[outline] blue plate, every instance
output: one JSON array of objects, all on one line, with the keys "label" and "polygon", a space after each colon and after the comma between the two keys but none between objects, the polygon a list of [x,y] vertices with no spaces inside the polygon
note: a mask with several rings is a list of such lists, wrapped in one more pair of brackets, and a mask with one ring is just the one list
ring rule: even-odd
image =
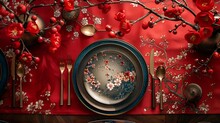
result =
[{"label": "blue plate", "polygon": [[8,78],[9,73],[8,64],[6,60],[5,56],[1,49],[0,50],[0,95],[2,95],[4,91]]},{"label": "blue plate", "polygon": [[75,63],[73,75],[73,79],[74,89],[80,101],[89,109],[97,113],[104,115],[118,115],[126,112],[130,110],[140,102],[146,90],[148,83],[148,76],[147,66],[144,59],[137,49],[131,45],[121,40],[106,39],[104,40],[98,41],[90,45],[81,52]]}]

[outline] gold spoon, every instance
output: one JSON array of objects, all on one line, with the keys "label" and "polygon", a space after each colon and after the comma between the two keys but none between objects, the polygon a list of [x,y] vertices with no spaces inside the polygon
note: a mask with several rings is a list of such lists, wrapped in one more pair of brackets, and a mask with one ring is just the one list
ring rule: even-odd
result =
[{"label": "gold spoon", "polygon": [[163,65],[161,65],[157,67],[156,73],[157,77],[160,81],[160,110],[163,110],[163,101],[162,88],[162,81],[165,76],[166,72],[166,71]]},{"label": "gold spoon", "polygon": [[20,108],[24,107],[23,106],[23,101],[22,88],[22,83],[23,77],[25,72],[23,64],[19,63],[17,65],[17,74],[20,79]]},{"label": "gold spoon", "polygon": [[86,25],[85,25],[81,27],[81,33],[86,36],[94,36],[97,30],[96,29],[94,25],[90,24]]}]

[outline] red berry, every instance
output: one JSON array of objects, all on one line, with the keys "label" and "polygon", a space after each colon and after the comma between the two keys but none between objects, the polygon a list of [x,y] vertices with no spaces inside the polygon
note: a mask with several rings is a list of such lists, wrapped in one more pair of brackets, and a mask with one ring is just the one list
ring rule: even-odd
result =
[{"label": "red berry", "polygon": [[40,58],[39,57],[35,57],[34,60],[37,64],[38,63],[40,62]]},{"label": "red berry", "polygon": [[206,73],[208,71],[205,69],[201,71],[203,72],[201,73]]},{"label": "red berry", "polygon": [[13,48],[17,49],[20,48],[21,43],[18,41],[14,41],[12,44]]},{"label": "red berry", "polygon": [[212,74],[214,72],[213,69],[209,69],[208,72],[208,73]]},{"label": "red berry", "polygon": [[51,17],[50,20],[51,23],[55,23],[57,21],[55,17]]},{"label": "red berry", "polygon": [[167,9],[167,7],[163,7],[163,11],[166,11]]},{"label": "red berry", "polygon": [[175,30],[173,30],[173,34],[176,35],[177,33],[177,31]]},{"label": "red berry", "polygon": [[148,22],[143,21],[145,22],[142,23],[142,27],[144,30],[148,28]]},{"label": "red berry", "polygon": [[56,27],[52,27],[51,31],[52,29],[52,33],[56,33],[58,31]]},{"label": "red berry", "polygon": [[31,19],[34,21],[38,20],[37,19],[37,16],[36,15],[32,15]]},{"label": "red berry", "polygon": [[154,26],[154,25],[153,21],[149,21],[148,24],[149,28],[153,28]]},{"label": "red berry", "polygon": [[114,38],[116,37],[116,35],[114,31],[110,31],[109,33],[109,37]]},{"label": "red berry", "polygon": [[109,32],[112,31],[112,27],[110,25],[106,25],[105,29],[107,29],[105,30]]},{"label": "red berry", "polygon": [[17,12],[20,14],[25,14],[27,10],[27,7],[23,4],[19,4],[17,8]]},{"label": "red berry", "polygon": [[56,25],[57,30],[59,31],[61,28],[61,26],[60,25]]},{"label": "red berry", "polygon": [[219,58],[220,56],[218,52],[214,52],[213,54],[214,58]]},{"label": "red berry", "polygon": [[200,60],[197,58],[196,57],[195,62],[198,62]]},{"label": "red berry", "polygon": [[104,13],[108,13],[110,11],[111,7],[109,4],[104,4],[104,8],[103,6],[102,11]]},{"label": "red berry", "polygon": [[39,43],[43,42],[44,38],[43,40],[43,37],[39,36],[41,37],[38,37],[38,41]]},{"label": "red berry", "polygon": [[117,33],[118,36],[122,37],[126,34],[120,31]]},{"label": "red berry", "polygon": [[16,55],[20,54],[20,50],[18,49],[16,49],[15,52],[15,54],[18,54]]},{"label": "red berry", "polygon": [[62,27],[65,23],[63,20],[60,20],[59,22]]},{"label": "red berry", "polygon": [[15,15],[12,13],[10,13],[9,16],[10,19],[14,19]]},{"label": "red berry", "polygon": [[182,27],[186,27],[186,23],[182,23]]}]

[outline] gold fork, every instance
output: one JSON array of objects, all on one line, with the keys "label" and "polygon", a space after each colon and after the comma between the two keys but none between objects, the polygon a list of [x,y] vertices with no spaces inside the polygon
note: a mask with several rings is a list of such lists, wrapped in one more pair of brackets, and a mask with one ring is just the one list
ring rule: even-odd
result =
[{"label": "gold fork", "polygon": [[70,76],[72,68],[72,62],[71,58],[68,58],[67,62],[68,76],[68,100],[67,105],[71,105],[71,103],[70,90],[71,86],[70,85],[71,81]]},{"label": "gold fork", "polygon": [[60,88],[60,105],[63,105],[63,75],[65,68],[65,63],[62,61],[61,60],[59,68],[61,73],[61,80],[60,85],[61,83]]}]

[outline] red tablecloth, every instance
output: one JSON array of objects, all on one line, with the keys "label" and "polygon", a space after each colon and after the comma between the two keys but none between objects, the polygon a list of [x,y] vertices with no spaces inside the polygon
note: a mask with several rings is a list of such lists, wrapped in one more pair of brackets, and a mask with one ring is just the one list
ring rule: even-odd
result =
[{"label": "red tablecloth", "polygon": [[[90,44],[98,40],[108,38],[108,32],[98,32],[92,37],[83,36],[80,32],[80,25],[76,22],[68,22],[62,29],[62,40],[61,47],[54,53],[50,53],[44,44],[34,46],[30,48],[33,55],[40,57],[41,61],[36,67],[27,67],[26,70],[25,82],[23,84],[23,90],[26,97],[23,109],[16,108],[12,110],[11,105],[11,77],[8,82],[7,89],[1,99],[0,108],[0,113],[24,113],[57,114],[67,114],[82,115],[93,114],[79,101],[72,87],[71,94],[72,106],[63,105],[65,106],[59,106],[60,81],[59,60],[66,60],[70,56],[74,62],[82,50]],[[173,29],[175,24],[179,22],[171,22],[165,21],[157,24],[154,28],[145,30],[141,29],[142,22],[135,24],[132,28],[131,32],[123,37],[121,39],[135,46],[142,54],[145,59],[147,64],[149,64],[149,53],[153,47],[155,51],[155,56],[156,66],[162,62],[166,63],[167,67],[172,67],[167,70],[171,76],[170,78],[167,73],[167,78],[171,79],[179,83],[178,92],[181,94],[182,79],[185,74],[191,72],[193,65],[198,66],[194,59],[196,58],[205,59],[208,57],[189,48],[188,44],[184,39],[184,35],[190,28],[184,28],[180,27],[176,35],[169,33],[168,30]],[[179,104],[180,98],[171,93],[164,85],[165,97],[165,109],[163,112],[159,111],[159,104],[156,110],[150,110],[151,102],[151,94],[150,85],[147,89],[142,101],[133,109],[126,114],[155,114],[166,113],[170,114],[175,113],[207,113],[211,114],[220,113],[220,93],[219,89],[220,85],[219,83],[220,79],[219,75],[220,71],[219,63],[220,59],[214,59],[209,65],[215,72],[211,75],[206,76],[202,73],[194,74],[186,79],[185,83],[197,83],[202,87],[203,95],[200,101],[197,105],[198,110],[197,111],[187,107],[183,104]],[[146,13],[148,13],[140,7],[133,4],[121,4],[117,5],[113,5],[110,13],[104,14],[96,7],[82,11],[77,21],[84,24],[86,19],[90,25],[96,23],[97,30],[101,30],[104,29],[106,24],[112,25],[113,29],[118,29],[119,23],[114,20],[114,14],[123,9],[126,10],[126,15],[129,20],[134,20]],[[50,8],[46,8],[42,10],[38,9],[36,10],[40,16],[44,19],[47,25],[49,21],[49,15],[53,17],[53,10]],[[6,55],[10,50],[6,47],[9,41],[1,34],[0,42],[1,40],[0,47],[5,51]],[[66,69],[64,80],[65,84],[64,85],[64,104],[67,104],[67,71]],[[156,9],[162,6],[156,5],[152,2],[147,1],[145,4]],[[192,17],[186,12],[181,16],[190,21]],[[193,3],[189,3],[189,6],[198,12]],[[84,1],[78,1],[81,5]],[[156,87],[158,91],[158,81]],[[162,11],[162,9],[158,9],[157,11]],[[144,19],[149,21],[149,18]],[[8,60],[10,64],[10,58]]]}]

